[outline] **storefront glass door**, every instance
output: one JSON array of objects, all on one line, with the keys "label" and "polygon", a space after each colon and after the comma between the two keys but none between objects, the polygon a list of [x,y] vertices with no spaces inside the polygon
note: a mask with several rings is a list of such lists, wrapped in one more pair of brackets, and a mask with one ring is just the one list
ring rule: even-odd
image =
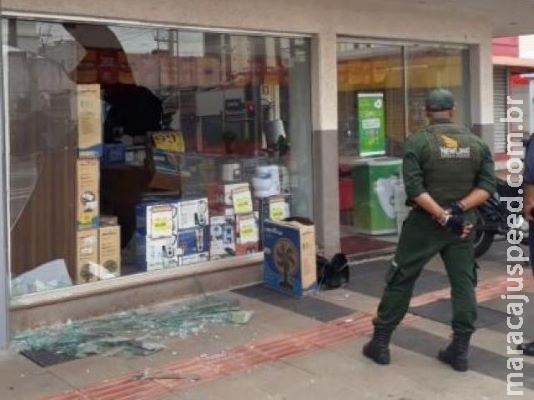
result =
[{"label": "storefront glass door", "polygon": [[379,44],[340,39],[338,43],[338,107],[340,218],[342,251],[348,254],[372,253],[395,247],[398,233],[406,212],[401,173],[403,148],[406,136],[426,125],[425,98],[433,88],[445,88],[451,90],[456,98],[456,109],[455,122],[468,125],[469,107],[468,51],[462,48],[414,44]]}]

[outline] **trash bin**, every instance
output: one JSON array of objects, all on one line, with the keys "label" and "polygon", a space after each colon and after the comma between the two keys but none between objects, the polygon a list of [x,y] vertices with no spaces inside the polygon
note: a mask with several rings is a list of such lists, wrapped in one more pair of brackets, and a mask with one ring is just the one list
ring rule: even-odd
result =
[{"label": "trash bin", "polygon": [[395,186],[399,179],[402,160],[398,158],[385,158],[361,159],[353,165],[352,176],[354,184],[354,196],[353,225],[358,232],[373,235],[393,234],[397,232],[396,214],[394,200]]}]

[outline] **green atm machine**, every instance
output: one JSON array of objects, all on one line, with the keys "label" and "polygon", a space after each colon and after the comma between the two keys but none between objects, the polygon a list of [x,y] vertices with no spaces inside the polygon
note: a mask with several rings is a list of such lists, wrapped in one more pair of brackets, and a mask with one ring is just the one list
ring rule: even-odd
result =
[{"label": "green atm machine", "polygon": [[398,158],[393,158],[383,157],[381,158],[361,159],[354,163],[352,169],[352,174],[354,195],[353,224],[357,231],[365,234],[376,235],[392,234],[397,232],[396,216],[394,198],[395,186],[400,177],[402,160]]}]

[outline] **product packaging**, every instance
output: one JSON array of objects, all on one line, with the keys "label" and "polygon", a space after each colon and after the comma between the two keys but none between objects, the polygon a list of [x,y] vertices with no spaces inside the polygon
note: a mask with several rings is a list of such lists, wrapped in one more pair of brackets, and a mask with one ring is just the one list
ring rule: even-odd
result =
[{"label": "product packaging", "polygon": [[203,227],[209,224],[209,215],[208,198],[200,198],[200,199],[181,201],[177,203],[177,226],[179,230],[197,227]]},{"label": "product packaging", "polygon": [[235,235],[235,221],[233,217],[217,216],[210,218],[210,259],[217,259],[235,255],[236,250]]},{"label": "product packaging", "polygon": [[102,110],[99,84],[79,84],[77,87],[77,104],[78,138],[78,156],[81,158],[90,157],[88,158],[101,157],[102,153]]},{"label": "product packaging", "polygon": [[91,159],[81,159],[77,160],[77,168],[76,173],[77,177],[76,182],[77,210],[77,224],[79,228],[98,227],[99,223],[99,202],[100,178],[99,159],[93,158]]},{"label": "product packaging", "polygon": [[306,225],[296,222],[276,222],[267,220],[264,224],[264,282],[267,287],[298,297],[317,290],[315,229],[313,225]]},{"label": "product packaging", "polygon": [[76,235],[76,254],[75,283],[78,284],[96,281],[98,278],[95,273],[98,268],[99,259],[98,250],[99,252],[98,237],[98,229],[86,229],[77,231]]},{"label": "product packaging", "polygon": [[114,226],[101,226],[99,229],[99,265],[112,275],[116,277],[121,275],[121,233],[120,226],[116,225]]},{"label": "product packaging", "polygon": [[193,254],[205,252],[209,250],[209,227],[205,226],[206,227],[196,227],[183,230],[179,230],[177,236],[178,252],[180,256],[188,256]]}]

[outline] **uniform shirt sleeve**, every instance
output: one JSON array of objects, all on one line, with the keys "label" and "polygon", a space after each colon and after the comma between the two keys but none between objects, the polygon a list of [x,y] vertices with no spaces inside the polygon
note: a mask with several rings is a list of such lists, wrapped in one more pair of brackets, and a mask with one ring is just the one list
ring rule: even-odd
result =
[{"label": "uniform shirt sleeve", "polygon": [[420,134],[418,135],[413,135],[407,139],[403,160],[403,177],[407,198],[410,200],[415,198],[427,191],[424,185],[424,178],[422,166],[423,152],[420,139],[419,141]]},{"label": "uniform shirt sleeve", "polygon": [[477,183],[477,188],[482,189],[486,191],[491,194],[495,193],[496,188],[496,184],[495,169],[493,158],[489,149],[486,143],[482,142],[481,159],[481,168],[478,176]]},{"label": "uniform shirt sleeve", "polygon": [[528,142],[525,157],[525,167],[523,175],[523,183],[530,185],[534,185],[534,140],[531,138]]}]

